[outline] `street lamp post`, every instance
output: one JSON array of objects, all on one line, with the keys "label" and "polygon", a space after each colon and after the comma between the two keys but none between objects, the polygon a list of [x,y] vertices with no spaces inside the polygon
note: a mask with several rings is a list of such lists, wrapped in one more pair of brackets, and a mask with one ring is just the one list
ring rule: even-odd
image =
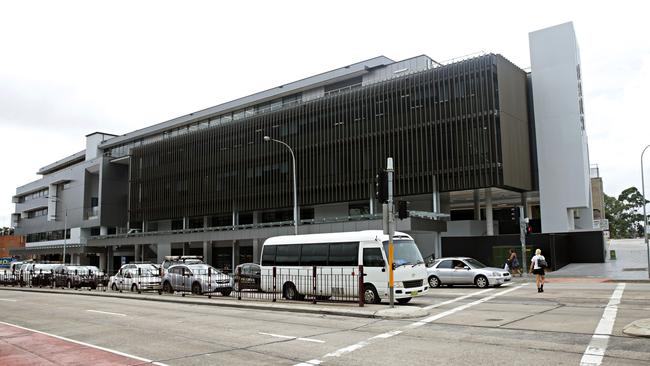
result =
[{"label": "street lamp post", "polygon": [[298,233],[298,212],[297,189],[297,181],[296,160],[295,155],[292,148],[289,145],[282,141],[274,139],[268,136],[264,136],[264,141],[268,142],[270,141],[279,143],[286,147],[289,151],[291,153],[293,166],[293,184],[294,206],[293,210],[294,224],[294,230],[296,236]]},{"label": "street lamp post", "polygon": [[650,246],[648,240],[647,226],[648,222],[646,212],[646,202],[644,184],[644,176],[643,167],[644,169],[643,158],[644,154],[650,145],[647,145],[643,150],[641,156],[641,167],[642,189],[642,194],[644,202],[643,207],[644,229],[644,241],[646,245],[647,254],[648,272],[648,276],[650,279]]}]

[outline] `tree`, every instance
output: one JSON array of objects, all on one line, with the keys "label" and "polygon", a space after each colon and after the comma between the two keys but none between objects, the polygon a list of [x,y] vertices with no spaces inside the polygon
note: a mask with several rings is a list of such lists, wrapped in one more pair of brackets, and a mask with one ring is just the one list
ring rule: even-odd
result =
[{"label": "tree", "polygon": [[[643,236],[643,214],[642,214],[644,199],[642,195],[636,187],[631,187],[622,191],[618,198],[611,197],[605,194],[605,207],[606,217],[609,221],[610,229],[610,237],[615,238],[631,238]],[[645,200],[646,203],[650,202]]]}]

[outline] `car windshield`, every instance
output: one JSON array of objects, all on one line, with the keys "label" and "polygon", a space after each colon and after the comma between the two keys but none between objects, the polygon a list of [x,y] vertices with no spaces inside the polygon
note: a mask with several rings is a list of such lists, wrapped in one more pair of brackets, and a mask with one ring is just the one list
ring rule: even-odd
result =
[{"label": "car windshield", "polygon": [[[413,240],[396,240],[393,242],[394,248],[394,261],[395,265],[399,266],[404,265],[413,265],[417,264],[424,263],[424,261],[418,248]],[[386,240],[383,244],[387,257],[388,255],[388,243]]]},{"label": "car windshield", "polygon": [[[138,268],[141,269],[141,274],[144,276],[158,276],[159,272],[157,266],[153,265],[147,265],[143,266],[139,266]],[[137,274],[137,269],[135,271]]]},{"label": "car windshield", "polygon": [[472,268],[479,269],[487,267],[487,266],[476,260],[472,258],[467,258],[469,259],[465,259],[465,263],[466,261]]},{"label": "car windshield", "polygon": [[215,268],[205,264],[196,264],[192,265],[188,265],[187,267],[190,268],[195,275],[208,275],[208,269],[212,268],[211,269],[211,274],[213,275],[222,274],[220,273],[222,272]]}]

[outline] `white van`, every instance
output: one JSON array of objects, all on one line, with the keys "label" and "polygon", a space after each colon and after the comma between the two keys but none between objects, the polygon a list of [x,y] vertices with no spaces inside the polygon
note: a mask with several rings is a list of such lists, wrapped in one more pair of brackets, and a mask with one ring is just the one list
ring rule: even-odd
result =
[{"label": "white van", "polygon": [[[276,267],[276,291],[282,291],[283,296],[289,299],[300,299],[307,295],[325,297],[337,296],[352,297],[358,294],[358,266],[363,264],[364,276],[364,299],[366,303],[378,303],[388,298],[388,237],[380,229],[367,231],[284,236],[269,238],[264,242],[261,257],[261,290],[269,292],[273,291],[272,270]],[[428,289],[426,266],[414,240],[407,234],[396,232],[394,236],[394,297],[401,305],[409,302],[411,298],[425,293]],[[316,293],[314,293],[312,281],[307,278],[313,271],[313,266],[317,267]]]}]

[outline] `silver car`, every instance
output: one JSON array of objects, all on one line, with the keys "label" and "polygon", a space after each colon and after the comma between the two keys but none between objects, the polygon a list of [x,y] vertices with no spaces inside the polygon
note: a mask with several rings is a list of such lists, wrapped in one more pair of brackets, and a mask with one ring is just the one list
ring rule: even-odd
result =
[{"label": "silver car", "polygon": [[117,273],[109,278],[108,287],[115,291],[122,290],[136,292],[150,290],[159,291],[161,287],[161,278],[159,274],[160,270],[158,265],[149,263],[132,263],[123,265]]},{"label": "silver car", "polygon": [[449,257],[437,259],[427,268],[428,274],[428,280],[430,287],[438,287],[442,285],[474,285],[480,288],[491,286],[499,287],[504,283],[511,280],[511,276],[509,272],[503,269],[493,267],[489,267],[472,258],[466,257]]},{"label": "silver car", "polygon": [[163,292],[172,293],[175,291],[190,291],[194,294],[199,295],[206,293],[219,292],[224,296],[229,296],[233,287],[233,278],[223,273],[217,269],[206,264],[177,264],[169,267],[162,280],[162,288]]}]

